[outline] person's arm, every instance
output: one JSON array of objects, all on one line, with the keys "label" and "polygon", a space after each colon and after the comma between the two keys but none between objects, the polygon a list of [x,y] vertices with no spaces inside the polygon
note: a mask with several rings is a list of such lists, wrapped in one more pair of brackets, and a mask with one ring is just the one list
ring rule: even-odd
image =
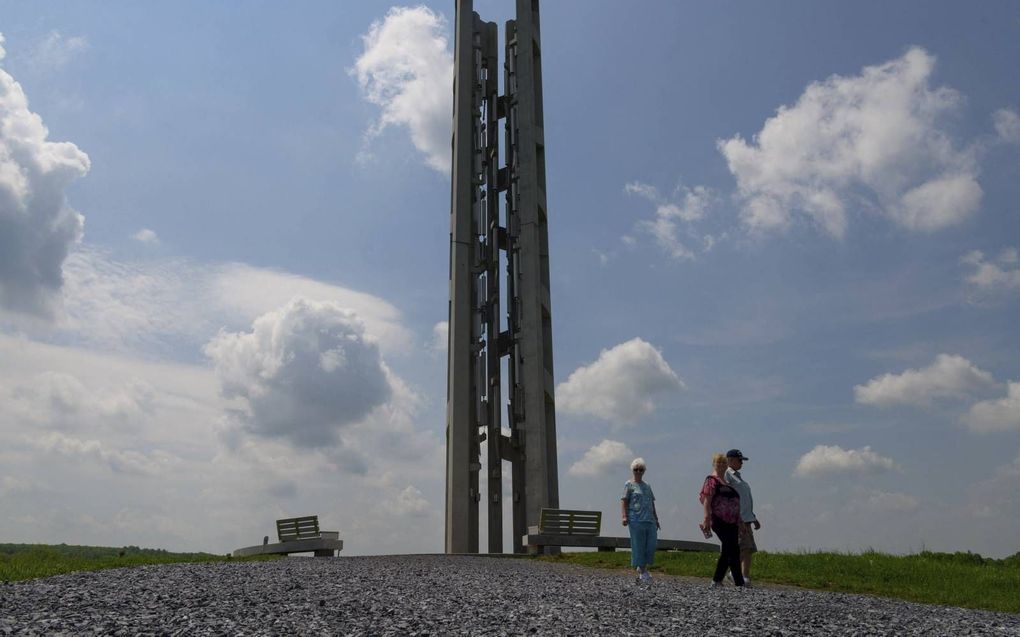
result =
[{"label": "person's arm", "polygon": [[761,526],[760,520],[756,518],[752,523],[755,531],[756,530],[760,530]]},{"label": "person's arm", "polygon": [[709,495],[704,498],[704,510],[705,514],[704,521],[704,529],[710,529],[712,520],[711,509],[712,502],[714,495]]},{"label": "person's arm", "polygon": [[626,499],[620,499],[621,505],[622,525],[627,527],[628,523],[627,508],[627,504]]},{"label": "person's arm", "polygon": [[654,500],[653,498],[652,505],[653,515],[655,519],[656,523],[657,529],[661,530],[661,525],[658,518]]},{"label": "person's arm", "polygon": [[715,488],[708,488],[708,481],[713,479],[710,477],[706,478],[706,482],[702,492],[702,501],[705,514],[703,526],[704,529],[710,529],[712,517],[711,512],[712,511],[711,507],[714,496]]}]

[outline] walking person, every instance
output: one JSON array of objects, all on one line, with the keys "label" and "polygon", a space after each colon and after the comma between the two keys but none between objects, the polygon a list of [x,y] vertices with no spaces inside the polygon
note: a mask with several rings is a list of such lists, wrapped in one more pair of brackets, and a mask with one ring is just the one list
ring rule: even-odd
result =
[{"label": "walking person", "polygon": [[651,577],[647,567],[653,565],[657,541],[657,532],[660,527],[655,506],[655,498],[651,486],[643,480],[647,467],[643,458],[636,458],[631,462],[632,478],[626,482],[621,502],[622,525],[629,528],[631,543],[631,564],[637,570],[637,583],[650,583]]},{"label": "walking person", "polygon": [[738,544],[740,551],[740,564],[745,586],[751,586],[750,574],[753,556],[757,549],[753,531],[761,528],[761,524],[754,512],[753,500],[750,486],[740,472],[744,462],[748,460],[739,449],[731,449],[725,454],[728,465],[725,477],[726,483],[736,490],[739,496],[740,506],[740,520],[738,528]]},{"label": "walking person", "polygon": [[699,497],[705,512],[703,528],[711,528],[717,535],[722,545],[713,579],[712,587],[720,587],[728,569],[731,572],[735,585],[742,587],[744,583],[740,563],[740,554],[738,540],[738,525],[740,518],[740,501],[738,492],[726,483],[725,476],[728,466],[726,456],[717,452],[713,457],[713,473],[707,476],[703,484]]}]

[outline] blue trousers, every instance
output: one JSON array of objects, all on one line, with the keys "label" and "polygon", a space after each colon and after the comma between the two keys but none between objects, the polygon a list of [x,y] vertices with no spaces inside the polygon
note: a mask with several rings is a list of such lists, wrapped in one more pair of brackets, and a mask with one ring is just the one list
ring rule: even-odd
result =
[{"label": "blue trousers", "polygon": [[631,540],[631,563],[633,567],[651,566],[654,562],[654,557],[657,544],[657,528],[655,522],[629,522],[628,526]]}]

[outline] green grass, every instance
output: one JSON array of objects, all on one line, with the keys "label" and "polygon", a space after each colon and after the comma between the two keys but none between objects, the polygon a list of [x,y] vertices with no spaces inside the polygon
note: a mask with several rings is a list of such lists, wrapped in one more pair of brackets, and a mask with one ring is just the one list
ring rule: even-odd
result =
[{"label": "green grass", "polygon": [[[89,571],[112,568],[184,562],[228,561],[232,558],[205,553],[172,553],[159,549],[144,549],[132,546],[120,548],[62,545],[4,544],[0,544],[0,582],[10,582],[49,576],[78,571]],[[258,559],[272,559],[265,557],[252,558],[238,558],[243,560]]]},{"label": "green grass", "polygon": [[[757,583],[783,584],[821,590],[868,594],[920,602],[1019,613],[1020,609],[1020,553],[999,561],[971,553],[935,553],[926,551],[916,555],[896,556],[875,552],[856,554],[832,553],[757,553],[753,565],[753,580]],[[710,578],[718,555],[709,553],[659,552],[652,570],[667,574]],[[584,552],[568,553],[542,559],[600,568],[630,568],[630,553],[621,551],[613,553]]]}]

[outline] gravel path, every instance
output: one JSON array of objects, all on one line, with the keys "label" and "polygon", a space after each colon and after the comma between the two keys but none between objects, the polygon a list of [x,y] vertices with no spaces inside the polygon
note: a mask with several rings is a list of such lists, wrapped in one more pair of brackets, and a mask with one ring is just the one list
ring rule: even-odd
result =
[{"label": "gravel path", "polygon": [[0,586],[0,635],[102,634],[107,635],[496,635],[651,635],[1020,635],[1020,615],[932,606],[861,596],[776,588],[710,590],[704,580],[659,576],[650,587],[638,587],[627,573],[526,560],[460,556],[391,556],[289,559],[274,561],[167,565],[71,574]]}]

